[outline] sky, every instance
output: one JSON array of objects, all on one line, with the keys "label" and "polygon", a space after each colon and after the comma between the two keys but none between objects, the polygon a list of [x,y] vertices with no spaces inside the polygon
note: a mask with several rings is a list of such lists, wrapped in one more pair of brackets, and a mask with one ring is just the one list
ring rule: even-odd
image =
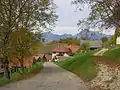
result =
[{"label": "sky", "polygon": [[[83,11],[79,11],[76,7],[76,5],[72,5],[71,2],[73,0],[63,0],[65,1],[61,0],[54,0],[54,2],[57,6],[56,12],[59,17],[57,22],[56,25],[56,26],[52,32],[56,34],[60,34],[58,35],[65,34],[70,34],[74,35],[80,32],[78,29],[77,22],[78,24],[78,20],[88,17],[89,13],[89,10],[86,6],[85,9]],[[103,30],[102,33],[110,35],[113,35],[114,34],[114,30],[112,29],[110,30]],[[95,28],[94,30],[96,30]]]},{"label": "sky", "polygon": [[56,24],[56,28],[55,26],[53,33],[57,34],[61,34],[59,35],[64,34],[73,34],[73,35],[79,32],[78,29],[77,23],[79,19],[87,17],[89,13],[89,10],[87,8],[83,11],[82,12],[78,12],[78,10],[77,10],[75,5],[71,5],[71,1],[73,0],[63,0],[65,1],[61,0],[54,0],[54,2],[57,6],[57,7],[56,11],[58,16],[59,16],[58,20]]}]

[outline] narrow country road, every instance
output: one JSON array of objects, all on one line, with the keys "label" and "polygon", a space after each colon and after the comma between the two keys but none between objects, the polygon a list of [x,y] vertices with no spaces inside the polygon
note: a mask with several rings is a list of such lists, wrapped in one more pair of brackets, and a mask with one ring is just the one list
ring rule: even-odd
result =
[{"label": "narrow country road", "polygon": [[44,69],[37,75],[29,79],[17,82],[17,83],[10,84],[6,86],[2,87],[0,87],[0,90],[88,90],[88,89],[80,78],[75,75],[72,73],[63,69],[56,65],[52,63],[45,63],[44,65]]},{"label": "narrow country road", "polygon": [[96,56],[101,56],[107,51],[109,50],[104,48],[102,49],[93,55]]}]

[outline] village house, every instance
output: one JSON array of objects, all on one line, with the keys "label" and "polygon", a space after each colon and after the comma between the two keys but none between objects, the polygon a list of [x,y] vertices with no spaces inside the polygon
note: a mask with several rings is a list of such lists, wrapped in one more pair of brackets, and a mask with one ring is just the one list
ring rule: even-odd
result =
[{"label": "village house", "polygon": [[120,37],[117,37],[116,40],[116,44],[119,45],[120,45]]},{"label": "village house", "polygon": [[62,56],[69,57],[72,53],[72,51],[68,48],[69,47],[61,46],[60,45],[52,49],[52,58],[57,55],[58,56]]},{"label": "village house", "polygon": [[39,62],[47,62],[52,60],[52,55],[51,55],[47,53],[41,54],[42,53],[39,54],[35,56],[34,56],[36,61]]},{"label": "village house", "polygon": [[[14,57],[13,59],[12,57],[11,63],[10,61],[9,66],[12,71],[13,72],[17,72],[18,69],[22,67],[19,60],[18,59]],[[23,59],[23,67],[26,68],[31,67],[34,63],[35,60],[34,57],[27,57]]]},{"label": "village house", "polygon": [[69,45],[68,47],[72,52],[72,54],[75,54],[79,49],[80,51],[80,46],[74,45]]},{"label": "village house", "polygon": [[102,41],[100,40],[80,40],[80,45],[84,44],[88,44],[88,42],[90,46],[90,50],[92,50],[102,48]]}]

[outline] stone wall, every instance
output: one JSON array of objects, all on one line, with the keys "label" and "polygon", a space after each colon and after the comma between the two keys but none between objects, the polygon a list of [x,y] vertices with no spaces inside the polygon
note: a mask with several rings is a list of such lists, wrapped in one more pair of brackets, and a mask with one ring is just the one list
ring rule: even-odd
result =
[{"label": "stone wall", "polygon": [[[99,65],[98,69],[99,71],[97,77],[93,79],[93,80],[88,83],[88,86],[91,88],[99,87],[100,89],[97,90],[101,90],[120,90],[120,71],[118,67],[115,67],[113,68],[107,65],[103,64],[99,64],[98,67]],[[94,89],[96,90],[98,89]]]}]

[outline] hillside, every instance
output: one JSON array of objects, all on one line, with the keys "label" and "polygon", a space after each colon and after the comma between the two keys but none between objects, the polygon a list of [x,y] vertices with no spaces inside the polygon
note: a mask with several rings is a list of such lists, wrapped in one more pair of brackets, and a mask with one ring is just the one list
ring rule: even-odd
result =
[{"label": "hillside", "polygon": [[93,39],[97,40],[95,39],[99,40],[103,37],[106,36],[108,38],[112,37],[110,35],[106,35],[101,33],[90,31],[89,32],[81,31],[81,32],[74,35],[69,34],[65,34],[61,35],[55,34],[51,32],[48,32],[42,33],[44,38],[45,38],[45,43],[46,43],[50,42],[54,40],[58,40],[64,38],[79,38],[77,39],[82,38],[86,38],[87,35],[88,39],[93,40]]},{"label": "hillside", "polygon": [[96,67],[97,67],[95,63],[92,59],[92,55],[97,51],[91,51],[93,52],[89,52],[84,54],[81,54],[83,53],[75,55],[73,58],[65,60],[66,61],[61,61],[57,64],[60,66],[70,71],[75,73],[86,81],[90,81],[91,80],[97,75],[97,71]]},{"label": "hillside", "polygon": [[114,62],[119,63],[120,63],[120,48],[117,49],[109,50],[108,51],[104,53],[104,57],[105,56],[112,58],[113,61],[114,59]]},{"label": "hillside", "polygon": [[94,51],[88,53],[88,52],[83,54],[83,53],[75,55],[73,58],[62,61],[59,62],[58,65],[76,74],[81,77],[85,82],[86,80],[86,84],[89,86],[90,90],[120,90],[120,65],[119,67],[118,62],[120,62],[120,48],[118,49],[110,50],[104,53],[104,56],[93,56],[97,51],[98,53],[98,50]]}]

